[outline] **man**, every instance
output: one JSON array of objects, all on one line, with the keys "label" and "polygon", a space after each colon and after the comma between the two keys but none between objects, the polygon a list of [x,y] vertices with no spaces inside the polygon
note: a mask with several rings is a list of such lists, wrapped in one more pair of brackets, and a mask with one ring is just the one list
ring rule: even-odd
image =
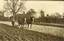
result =
[{"label": "man", "polygon": [[13,18],[12,21],[11,20],[12,23],[12,27],[13,25],[14,27],[15,21]]}]

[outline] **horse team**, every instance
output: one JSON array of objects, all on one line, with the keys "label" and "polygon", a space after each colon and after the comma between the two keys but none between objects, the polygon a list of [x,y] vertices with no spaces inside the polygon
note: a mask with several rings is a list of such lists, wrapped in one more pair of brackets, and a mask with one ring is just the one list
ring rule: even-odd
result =
[{"label": "horse team", "polygon": [[[28,28],[31,28],[32,26],[32,22],[33,24],[34,20],[33,16],[29,16],[29,14],[26,18],[26,15],[21,14],[21,17],[18,16],[17,20],[19,28],[22,27],[24,27],[25,24],[29,25],[28,26]],[[12,20],[12,26],[14,26],[14,22],[16,21]]]}]

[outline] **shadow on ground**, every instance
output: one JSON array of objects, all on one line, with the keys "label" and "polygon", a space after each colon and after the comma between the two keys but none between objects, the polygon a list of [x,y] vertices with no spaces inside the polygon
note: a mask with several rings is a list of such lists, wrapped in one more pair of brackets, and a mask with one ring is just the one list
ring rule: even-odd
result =
[{"label": "shadow on ground", "polygon": [[0,41],[64,41],[64,38],[62,37],[55,36],[48,34],[46,34],[42,33],[29,30],[21,28],[20,29],[17,27],[13,27],[8,25],[2,24],[0,24]]}]

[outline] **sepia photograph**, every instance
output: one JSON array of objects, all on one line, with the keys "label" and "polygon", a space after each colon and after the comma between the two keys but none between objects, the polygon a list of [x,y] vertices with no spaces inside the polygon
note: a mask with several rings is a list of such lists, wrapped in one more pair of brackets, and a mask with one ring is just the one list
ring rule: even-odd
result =
[{"label": "sepia photograph", "polygon": [[64,0],[0,0],[0,41],[64,41]]}]

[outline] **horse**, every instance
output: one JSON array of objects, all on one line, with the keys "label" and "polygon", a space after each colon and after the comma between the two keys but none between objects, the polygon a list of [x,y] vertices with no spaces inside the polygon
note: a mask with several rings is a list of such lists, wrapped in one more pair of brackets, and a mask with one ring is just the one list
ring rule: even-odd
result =
[{"label": "horse", "polygon": [[16,19],[17,19],[18,24],[19,28],[22,27],[24,27],[24,21],[25,21],[24,17],[25,19],[24,14],[18,14]]},{"label": "horse", "polygon": [[22,19],[18,19],[18,24],[20,27],[18,28],[23,27],[24,27],[24,19],[20,18]]},{"label": "horse", "polygon": [[31,28],[32,26],[33,21],[33,17],[29,16],[31,17],[27,17],[26,20],[27,25],[28,23],[28,28]]}]

